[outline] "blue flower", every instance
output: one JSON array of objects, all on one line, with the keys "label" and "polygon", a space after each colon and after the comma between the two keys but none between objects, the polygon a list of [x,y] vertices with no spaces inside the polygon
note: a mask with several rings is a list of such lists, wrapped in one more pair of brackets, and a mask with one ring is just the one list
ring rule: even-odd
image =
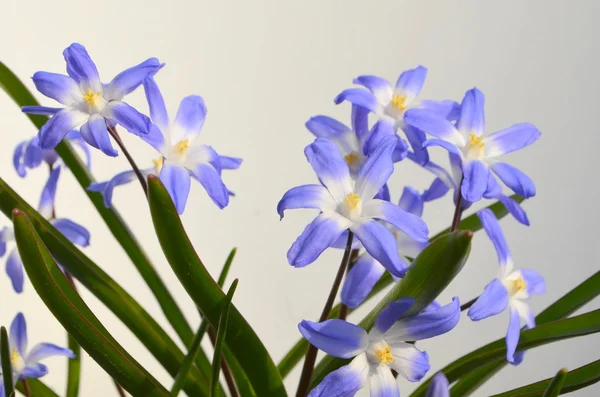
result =
[{"label": "blue flower", "polygon": [[438,115],[453,120],[457,116],[458,106],[454,101],[434,101],[428,100],[418,101],[417,98],[424,84],[428,69],[422,66],[418,67],[404,72],[399,76],[394,89],[386,79],[369,75],[358,76],[353,82],[366,88],[353,88],[342,91],[335,99],[336,104],[347,101],[364,108],[377,115],[380,120],[392,125],[394,129],[402,129],[411,145],[414,152],[421,164],[426,164],[429,159],[428,153],[423,147],[425,136],[424,132],[406,121],[405,114],[408,109],[415,108],[425,109]]},{"label": "blue flower", "polygon": [[442,372],[438,372],[433,376],[431,383],[426,392],[426,397],[450,397],[449,387],[449,383],[447,378]]},{"label": "blue flower", "polygon": [[[362,303],[385,272],[385,268],[366,251],[358,257],[356,262],[348,273],[341,291],[341,299],[344,304],[351,308],[355,308]],[[428,241],[417,241],[402,231],[390,224],[384,224],[392,233],[396,239],[400,261],[406,271],[410,265],[406,257],[414,258],[428,245]],[[405,187],[399,202],[398,207],[405,211],[418,217],[422,217],[424,201],[419,192],[410,187]]]},{"label": "blue flower", "polygon": [[354,358],[350,363],[328,374],[319,385],[310,392],[309,397],[335,397],[352,396],[367,384],[372,397],[399,397],[400,393],[392,369],[412,383],[420,381],[430,369],[428,354],[416,348],[414,344],[406,342],[431,338],[447,332],[454,328],[460,317],[460,303],[456,297],[451,303],[441,308],[429,310],[415,316],[400,319],[414,303],[414,298],[401,298],[381,311],[373,327],[369,333],[358,326],[342,320],[334,319],[318,323],[303,320],[299,325],[299,330],[307,341],[321,350],[335,357],[346,359]]},{"label": "blue flower", "polygon": [[431,111],[424,109],[412,109],[406,112],[405,121],[437,138],[427,140],[422,146],[441,146],[456,156],[459,160],[463,175],[461,187],[462,195],[468,202],[477,202],[489,192],[490,188],[494,189],[498,184],[491,173],[490,169],[513,191],[523,197],[528,198],[534,196],[536,192],[534,184],[529,177],[511,165],[495,160],[500,156],[523,148],[535,142],[541,135],[536,127],[528,123],[520,123],[484,137],[484,97],[482,92],[475,88],[466,92],[461,105],[461,109],[459,119],[455,125],[448,120]]},{"label": "blue flower", "polygon": [[[174,121],[170,124],[163,98],[153,78],[149,78],[143,83],[150,108],[151,117],[154,124],[149,134],[141,137],[160,153],[160,157],[154,160],[154,167],[141,170],[144,175],[153,174],[159,176],[172,198],[179,213],[183,213],[189,193],[192,177],[199,181],[215,204],[222,209],[228,205],[231,193],[222,181],[221,174],[223,169],[236,169],[240,167],[242,159],[219,155],[212,147],[198,143],[197,139],[203,126],[207,110],[203,100],[200,96],[187,96],[181,102]],[[114,187],[128,183],[135,179],[135,174],[130,170],[117,175],[107,182],[95,183],[88,187],[88,190],[102,192],[104,196],[104,202],[107,207],[112,206],[112,196]]]},{"label": "blue flower", "polygon": [[63,53],[67,66],[67,75],[45,72],[36,72],[33,77],[34,86],[42,93],[66,106],[62,109],[37,106],[24,106],[23,111],[27,113],[50,115],[54,116],[39,130],[39,146],[46,150],[52,149],[73,129],[79,126],[83,139],[89,144],[110,156],[117,156],[117,152],[112,146],[106,125],[120,124],[130,132],[139,135],[147,134],[152,126],[150,120],[122,100],[124,96],[137,88],[145,78],[157,72],[162,66],[156,58],[151,58],[118,74],[108,85],[101,83],[97,68],[82,45],[74,42]]},{"label": "blue flower", "polygon": [[335,144],[325,138],[318,138],[304,150],[307,158],[322,184],[303,185],[293,188],[284,194],[278,205],[277,210],[281,218],[287,209],[306,208],[320,209],[321,213],[310,223],[289,250],[287,255],[289,263],[296,267],[302,267],[314,262],[325,249],[333,245],[346,230],[351,230],[369,253],[389,271],[399,277],[403,277],[407,268],[399,258],[396,240],[392,232],[376,220],[382,220],[393,225],[417,241],[428,241],[428,228],[421,218],[405,211],[390,202],[374,198],[393,172],[392,153],[396,147],[397,137],[393,136],[386,138],[359,169],[355,181],[351,176],[348,165],[341,155]]},{"label": "blue flower", "polygon": [[[44,162],[51,167],[58,161],[59,157],[55,150],[45,150],[41,149],[38,143],[38,137],[36,136],[28,140],[20,142],[15,148],[13,156],[13,164],[17,173],[21,177],[25,177],[27,173],[27,169],[31,169],[36,168]],[[78,130],[72,130],[64,137],[74,144],[81,148],[86,158],[86,165],[89,170],[91,163],[91,154],[88,147],[83,140]]]},{"label": "blue flower", "polygon": [[[18,313],[12,321],[9,332],[9,347],[11,366],[13,372],[12,377],[15,384],[18,380],[22,380],[28,378],[38,378],[42,377],[48,373],[48,369],[46,365],[40,363],[40,361],[53,356],[64,356],[70,358],[75,358],[75,354],[69,348],[63,348],[53,344],[47,343],[42,343],[35,345],[32,349],[28,350],[28,343],[27,328],[25,318],[22,313]],[[3,394],[5,390],[1,387]]]},{"label": "blue flower", "polygon": [[545,290],[545,281],[535,270],[525,269],[514,270],[513,263],[507,244],[498,221],[491,210],[485,209],[477,212],[482,224],[493,244],[498,255],[500,266],[500,275],[488,284],[481,295],[468,311],[468,316],[475,322],[503,312],[508,306],[510,310],[510,320],[506,336],[507,354],[507,360],[513,364],[516,360],[520,361],[515,355],[520,333],[520,318],[524,320],[528,328],[535,327],[535,317],[525,301],[535,294],[542,294]]},{"label": "blue flower", "polygon": [[[38,208],[38,212],[44,217],[49,220],[52,225],[73,243],[83,247],[88,246],[90,241],[90,234],[84,227],[66,218],[54,218],[54,203],[56,192],[57,183],[61,170],[61,166],[55,166],[50,175],[43,189]],[[9,254],[6,263],[6,272],[10,279],[15,292],[19,293],[23,292],[24,278],[23,265],[17,247],[14,247]],[[7,250],[6,244],[15,240],[14,231],[12,227],[5,227],[0,230],[0,257],[4,256]]]}]

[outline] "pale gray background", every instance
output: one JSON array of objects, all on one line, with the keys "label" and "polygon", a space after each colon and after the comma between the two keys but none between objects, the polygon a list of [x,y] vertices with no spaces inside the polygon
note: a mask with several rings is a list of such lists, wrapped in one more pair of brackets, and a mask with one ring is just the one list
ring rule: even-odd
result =
[{"label": "pale gray background", "polygon": [[[312,137],[303,126],[308,117],[322,112],[348,122],[349,106],[334,106],[333,97],[360,74],[374,74],[395,80],[401,71],[423,63],[430,70],[423,97],[460,99],[465,90],[477,85],[487,96],[488,132],[522,121],[534,122],[543,133],[541,141],[507,159],[530,175],[538,186],[538,197],[525,205],[533,225],[528,229],[507,218],[503,223],[517,266],[536,268],[547,278],[548,293],[531,301],[535,311],[542,309],[598,269],[597,211],[598,91],[600,7],[597,1],[366,1],[126,1],[107,0],[102,2],[6,1],[2,3],[0,58],[33,88],[29,78],[36,70],[64,72],[63,49],[75,40],[86,45],[106,82],[121,70],[154,55],[168,64],[156,77],[173,115],[183,95],[201,94],[210,109],[201,139],[222,153],[244,157],[243,169],[225,174],[226,184],[238,194],[223,212],[214,207],[198,183],[193,186],[184,220],[191,238],[212,274],[217,274],[230,248],[240,247],[231,274],[241,280],[234,302],[266,343],[275,360],[279,360],[299,336],[295,325],[303,318],[316,320],[342,253],[331,249],[313,265],[297,271],[286,263],[286,250],[315,213],[298,210],[279,223],[275,208],[280,197],[290,186],[317,181],[302,153]],[[143,303],[150,313],[173,335],[156,302],[71,175],[66,171],[60,181],[57,213],[87,225],[94,239],[86,253]],[[600,337],[592,336],[539,348],[529,353],[520,369],[508,367],[475,394],[483,397],[554,375],[561,366],[573,369],[598,358]],[[139,186],[133,184],[116,192],[115,201],[194,325],[198,320],[194,307],[171,272],[159,248]],[[11,168],[11,154],[16,143],[37,133],[6,95],[0,93],[1,176],[34,204],[47,175],[45,169],[36,170],[24,181]],[[502,315],[474,324],[465,316],[454,332],[419,345],[430,353],[434,370],[464,353],[504,334],[508,318]],[[18,310],[24,311],[29,321],[31,342],[48,341],[66,343],[64,332],[27,283],[24,295],[14,296],[7,277],[0,277],[0,323],[7,325]],[[456,294],[465,302],[478,294],[497,271],[493,247],[483,234],[478,234],[465,272],[441,295],[443,304]],[[82,296],[123,345],[168,387],[171,378],[134,337],[103,305],[84,289]],[[83,357],[82,397],[115,395],[110,380],[89,357]],[[432,181],[428,174],[408,164],[399,164],[391,185],[395,201],[406,183],[422,189]],[[448,225],[453,211],[449,198],[426,207],[425,218],[433,233]],[[124,158],[110,159],[95,151],[93,172],[100,181],[128,167]],[[155,153],[132,135],[124,138],[141,166],[149,165]],[[63,359],[50,359],[51,374],[44,381],[63,393],[65,366]],[[147,109],[141,89],[128,99],[142,110]],[[285,382],[290,391],[295,390],[299,370]],[[599,395],[598,385],[577,394],[583,396]],[[403,396],[415,386],[400,380]],[[54,106],[54,102],[38,95],[43,104]],[[433,150],[435,159],[444,159],[441,150]],[[350,318],[360,320],[363,310]],[[598,308],[598,300],[585,308]]]}]

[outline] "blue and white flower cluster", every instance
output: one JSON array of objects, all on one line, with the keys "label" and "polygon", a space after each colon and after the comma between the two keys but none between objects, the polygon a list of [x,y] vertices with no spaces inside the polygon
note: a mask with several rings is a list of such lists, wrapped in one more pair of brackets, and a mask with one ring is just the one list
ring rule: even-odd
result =
[{"label": "blue and white flower cluster", "polygon": [[[396,279],[403,278],[410,269],[410,258],[416,257],[429,243],[428,227],[421,218],[425,203],[442,197],[452,189],[458,214],[481,199],[498,199],[518,222],[529,226],[529,219],[516,200],[504,194],[496,177],[520,197],[529,198],[536,194],[534,183],[523,172],[496,158],[530,145],[541,136],[533,124],[520,123],[484,137],[484,95],[477,87],[467,91],[460,104],[452,100],[418,99],[428,70],[421,66],[401,74],[394,87],[384,79],[369,75],[360,76],[353,81],[360,87],[343,90],[335,99],[336,105],[346,101],[352,103],[351,128],[327,116],[314,116],[305,125],[316,138],[303,152],[318,177],[318,183],[294,187],[284,194],[276,209],[282,218],[285,210],[303,208],[317,209],[319,213],[287,251],[291,266],[302,267],[313,263],[326,248],[352,248],[357,254],[345,279],[341,294],[342,303],[353,309],[363,302],[386,271]],[[354,357],[350,364],[331,373],[311,392],[309,396],[349,396],[368,384],[372,396],[400,396],[391,368],[410,381],[420,381],[429,369],[428,355],[407,342],[433,337],[452,330],[460,318],[460,306],[457,299],[445,307],[432,306],[416,316],[402,317],[413,302],[408,298],[402,298],[382,311],[371,332],[341,320],[328,320],[318,323],[303,321],[299,326],[301,334],[314,346],[333,356],[346,359]],[[475,321],[497,314],[510,307],[511,316],[507,337],[507,360],[517,365],[523,356],[515,352],[520,331],[520,318],[524,319],[528,327],[535,327],[535,320],[524,300],[544,291],[544,280],[533,270],[514,270],[507,246],[496,218],[490,210],[477,213],[500,258],[501,270],[499,277],[491,282],[467,313]],[[394,164],[408,159],[436,176],[430,187],[422,192],[410,187],[404,187],[398,204],[391,202],[388,181],[394,170]],[[449,152],[450,171],[430,160],[428,149],[437,145]],[[432,384],[429,396],[448,395],[448,382],[440,372]]]}]

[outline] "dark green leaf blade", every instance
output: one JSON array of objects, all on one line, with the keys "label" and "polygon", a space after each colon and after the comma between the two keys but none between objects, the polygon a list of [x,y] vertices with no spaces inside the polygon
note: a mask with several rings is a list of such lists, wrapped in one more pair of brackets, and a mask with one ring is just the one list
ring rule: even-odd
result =
[{"label": "dark green leaf blade", "polygon": [[556,397],[560,395],[562,389],[565,382],[568,371],[565,367],[564,369],[559,370],[546,389],[542,397]]},{"label": "dark green leaf blade", "polygon": [[[204,316],[214,327],[218,326],[221,305],[226,297],[204,266],[194,249],[184,229],[170,196],[158,178],[152,176],[148,178],[149,202],[155,230],[162,248],[173,270],[188,293]],[[225,342],[246,374],[257,394],[267,396],[286,396],[285,389],[278,371],[262,342],[233,304],[229,320],[231,332],[227,333]]]},{"label": "dark green leaf blade", "polygon": [[75,355],[76,356],[68,361],[68,369],[66,397],[77,397],[78,395],[80,382],[81,364],[81,347],[74,338],[70,335],[68,335],[68,347],[72,350]]},{"label": "dark green leaf blade", "polygon": [[8,335],[7,330],[3,325],[0,329],[0,356],[2,364],[2,370],[3,384],[5,396],[11,396],[14,392],[11,363],[11,353],[9,347]]},{"label": "dark green leaf blade", "polygon": [[16,240],[20,255],[29,279],[42,300],[67,331],[73,336],[82,347],[111,377],[133,395],[148,396],[169,396],[168,391],[125,351],[122,347],[110,334],[74,290],[55,262],[31,223],[23,212],[16,209],[13,213],[13,221]]},{"label": "dark green leaf blade", "polygon": [[[31,397],[59,397],[55,392],[48,387],[41,381],[38,379],[33,379],[29,378],[27,382],[28,383],[28,387]],[[25,394],[22,382],[18,382],[17,385],[17,389],[22,395],[26,395]]]},{"label": "dark green leaf blade", "polygon": [[[457,231],[445,235],[435,240],[417,256],[411,265],[404,279],[395,285],[390,291],[359,324],[363,329],[368,330],[372,327],[379,312],[392,302],[404,297],[413,297],[416,301],[405,316],[410,316],[419,313],[439,295],[461,270],[469,255],[473,233],[469,231]],[[343,365],[345,361],[327,355],[316,367],[312,382],[312,387],[316,386],[327,374]]]}]

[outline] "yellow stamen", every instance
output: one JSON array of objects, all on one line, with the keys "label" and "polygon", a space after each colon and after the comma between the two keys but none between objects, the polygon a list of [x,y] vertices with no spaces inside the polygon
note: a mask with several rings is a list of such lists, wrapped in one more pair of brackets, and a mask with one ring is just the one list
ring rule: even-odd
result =
[{"label": "yellow stamen", "polygon": [[522,276],[516,279],[517,280],[512,281],[512,284],[513,294],[515,294],[522,291],[526,289],[527,283],[523,278]]},{"label": "yellow stamen", "polygon": [[161,157],[152,160],[153,163],[157,174],[161,169],[163,165],[164,159],[161,155]]},{"label": "yellow stamen", "polygon": [[407,101],[407,99],[406,95],[401,95],[397,94],[392,97],[392,104],[397,108],[401,110],[405,110],[407,107],[406,99]]},{"label": "yellow stamen", "polygon": [[13,348],[10,358],[13,369],[14,369],[18,370],[23,368],[24,364],[23,358],[21,356],[16,348]]},{"label": "yellow stamen", "polygon": [[378,359],[381,363],[381,364],[386,365],[393,363],[395,360],[391,352],[391,349],[389,345],[387,345],[383,348],[375,350],[375,354]]},{"label": "yellow stamen", "polygon": [[89,104],[90,105],[96,105],[97,98],[101,96],[101,92],[93,92],[91,88],[88,88],[87,93],[83,93],[83,100]]},{"label": "yellow stamen", "polygon": [[189,139],[188,140],[187,138],[180,141],[176,144],[176,148],[177,150],[180,154],[184,154],[188,151],[191,146]]},{"label": "yellow stamen", "polygon": [[356,164],[359,159],[359,157],[357,153],[355,152],[351,152],[351,153],[345,156],[344,157],[345,162],[349,165],[348,166],[352,167]]},{"label": "yellow stamen", "polygon": [[477,136],[474,132],[470,132],[469,135],[469,141],[470,145],[479,149],[483,149],[484,147],[483,137],[481,136]]},{"label": "yellow stamen", "polygon": [[361,202],[361,199],[359,195],[355,193],[349,193],[345,198],[343,203],[345,207],[352,211],[353,211],[357,210]]}]

